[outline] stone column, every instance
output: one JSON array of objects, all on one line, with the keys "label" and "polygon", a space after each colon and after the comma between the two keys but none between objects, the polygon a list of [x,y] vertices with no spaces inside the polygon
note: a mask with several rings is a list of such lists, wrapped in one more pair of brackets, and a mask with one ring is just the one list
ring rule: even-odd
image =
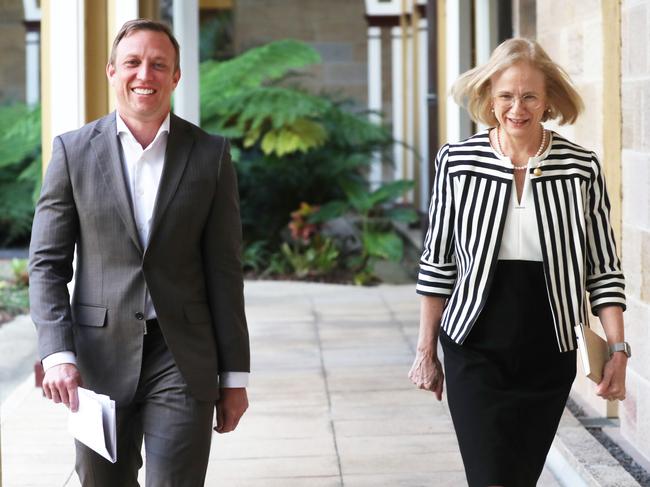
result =
[{"label": "stone column", "polygon": [[[471,7],[470,0],[459,0],[455,2],[447,2],[446,30],[447,54],[447,64],[446,68],[447,80],[447,90],[451,87],[459,75],[471,68],[471,53],[470,36],[467,34],[471,25]],[[470,136],[472,131],[472,125],[465,109],[457,105],[449,95],[447,102],[447,141],[456,142]]]},{"label": "stone column", "polygon": [[175,91],[174,102],[174,112],[179,116],[197,125],[200,123],[199,62],[199,15],[198,0],[186,0],[182,1],[176,0],[173,4],[173,13],[174,35],[182,42],[181,59],[181,80]]},{"label": "stone column", "polygon": [[84,0],[44,0],[41,4],[42,12],[42,31],[43,53],[41,60],[42,86],[42,142],[44,168],[50,158],[53,137],[67,131],[79,128],[84,124],[85,119],[84,12]]},{"label": "stone column", "polygon": [[[382,75],[381,52],[381,28],[372,26],[368,28],[367,66],[368,86],[368,109],[377,113],[371,113],[370,120],[376,123],[381,123],[381,117],[379,113],[382,108]],[[376,189],[381,183],[382,177],[381,154],[375,153],[372,158],[369,179],[372,189]]]}]

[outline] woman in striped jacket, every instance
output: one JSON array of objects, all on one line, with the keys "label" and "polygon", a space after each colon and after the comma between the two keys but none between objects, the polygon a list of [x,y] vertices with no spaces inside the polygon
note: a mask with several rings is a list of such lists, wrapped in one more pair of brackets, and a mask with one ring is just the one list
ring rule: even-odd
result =
[{"label": "woman in striped jacket", "polygon": [[609,400],[625,398],[625,373],[629,350],[623,336],[624,282],[609,219],[610,208],[601,167],[595,154],[544,128],[542,122],[556,118],[560,124],[575,122],[583,104],[565,72],[533,40],[509,39],[497,47],[488,62],[463,74],[451,89],[456,101],[464,103],[473,119],[492,127],[456,144],[447,144],[439,150],[429,215],[430,221],[420,265],[417,292],[422,295],[420,329],[416,357],[409,377],[419,388],[433,391],[440,401],[443,388],[443,370],[436,351],[439,339],[443,348],[448,401],[470,486],[534,486],[540,475],[576,373],[576,338],[573,326],[587,322],[587,304],[600,319],[612,351],[596,393]]}]

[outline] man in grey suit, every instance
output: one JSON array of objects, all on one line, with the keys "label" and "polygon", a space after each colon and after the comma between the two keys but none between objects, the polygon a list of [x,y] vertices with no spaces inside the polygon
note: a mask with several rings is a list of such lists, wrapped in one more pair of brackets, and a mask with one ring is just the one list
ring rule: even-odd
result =
[{"label": "man in grey suit", "polygon": [[[83,486],[137,486],[137,473],[142,464],[140,452],[144,437],[147,466],[147,486],[200,486],[205,480],[216,403],[218,433],[232,432],[248,405],[246,390],[249,368],[249,342],[243,302],[243,282],[240,257],[241,233],[236,177],[225,138],[211,135],[170,113],[170,97],[180,78],[178,43],[166,25],[143,19],[127,22],[116,36],[106,74],[116,94],[117,111],[54,139],[53,152],[35,214],[30,249],[30,295],[32,316],[38,331],[39,351],[45,370],[43,388],[47,397],[77,410],[79,385],[110,396],[117,404],[117,463],[110,463],[80,443],[76,444],[76,468]],[[76,246],[75,290],[71,302],[67,287],[71,280]]]}]

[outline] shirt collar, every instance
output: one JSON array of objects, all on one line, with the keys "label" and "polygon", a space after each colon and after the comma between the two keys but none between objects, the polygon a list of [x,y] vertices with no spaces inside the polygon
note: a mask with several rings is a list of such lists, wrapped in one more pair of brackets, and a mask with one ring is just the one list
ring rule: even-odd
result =
[{"label": "shirt collar", "polygon": [[[118,137],[122,133],[127,134],[134,139],[135,138],[130,130],[117,111],[116,112],[116,128]],[[168,134],[170,129],[170,113],[168,113],[158,130],[155,137],[153,141],[156,141],[162,133]]]}]

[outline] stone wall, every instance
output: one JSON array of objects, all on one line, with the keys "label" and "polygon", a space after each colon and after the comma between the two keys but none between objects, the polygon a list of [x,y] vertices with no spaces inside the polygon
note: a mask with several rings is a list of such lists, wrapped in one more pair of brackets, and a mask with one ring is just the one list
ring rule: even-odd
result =
[{"label": "stone wall", "polygon": [[567,72],[576,85],[584,101],[586,110],[573,126],[551,127],[575,142],[597,152],[602,158],[602,125],[601,120],[603,91],[602,82],[603,57],[602,46],[602,20],[600,2],[596,0],[578,0],[571,2],[560,0],[537,1],[537,39],[553,60],[559,63]]},{"label": "stone wall", "polygon": [[[650,39],[650,0],[621,0],[620,47],[621,93],[605,93],[603,87],[603,74],[619,69],[609,51],[617,47],[604,44],[603,38],[613,19],[603,17],[603,4],[618,8],[618,3],[611,0],[578,0],[571,2],[556,0],[537,1],[537,38],[553,58],[563,65],[577,84],[588,109],[575,126],[558,130],[603,156],[603,144],[614,131],[620,130],[622,138],[620,168],[610,166],[609,170],[621,175],[621,198],[611,200],[613,205],[621,209],[621,231],[619,247],[627,282],[628,309],[625,314],[626,338],[633,346],[633,358],[629,363],[627,381],[627,397],[618,408],[622,435],[646,457],[650,459],[650,345],[648,341],[650,318],[650,57],[648,46]],[[604,401],[594,398],[593,386],[578,378],[573,393],[582,401],[587,402],[602,414],[610,412],[603,408]],[[604,120],[602,102],[620,96],[621,128],[612,120]],[[602,160],[605,167],[612,161]]]},{"label": "stone wall", "polygon": [[[604,165],[609,163],[603,159],[603,101],[605,95],[603,91],[603,22],[600,0],[578,0],[571,2],[560,0],[537,1],[537,39],[552,59],[561,65],[571,77],[583,99],[585,110],[574,125],[564,127],[548,122],[547,127],[557,131],[571,140],[597,153]],[[617,413],[615,404],[609,404],[595,395],[594,386],[583,374],[579,363],[578,375],[574,384],[572,395],[598,415],[611,416]],[[605,336],[597,320],[592,321],[592,327]]]},{"label": "stone wall", "polygon": [[648,340],[648,329],[650,325],[650,56],[648,46],[650,39],[649,24],[650,0],[622,0],[622,89],[623,139],[622,162],[623,192],[623,263],[627,281],[628,310],[625,314],[627,339],[633,345],[633,357],[629,364],[627,382],[628,387],[627,400],[623,402],[620,412],[622,434],[636,446],[646,457],[650,459],[650,344]]},{"label": "stone wall", "polygon": [[23,24],[24,14],[22,0],[0,0],[0,50],[1,54],[0,59],[0,105],[20,101],[25,101],[25,28]]},{"label": "stone wall", "polygon": [[235,51],[239,53],[247,49],[280,39],[292,38],[310,43],[322,56],[322,64],[314,67],[308,71],[309,77],[301,79],[301,84],[317,92],[324,90],[354,98],[360,105],[365,106],[367,102],[367,66],[366,62],[367,40],[367,28],[364,2],[360,0],[330,0],[326,2],[318,0],[236,0],[234,10],[234,35]]}]

